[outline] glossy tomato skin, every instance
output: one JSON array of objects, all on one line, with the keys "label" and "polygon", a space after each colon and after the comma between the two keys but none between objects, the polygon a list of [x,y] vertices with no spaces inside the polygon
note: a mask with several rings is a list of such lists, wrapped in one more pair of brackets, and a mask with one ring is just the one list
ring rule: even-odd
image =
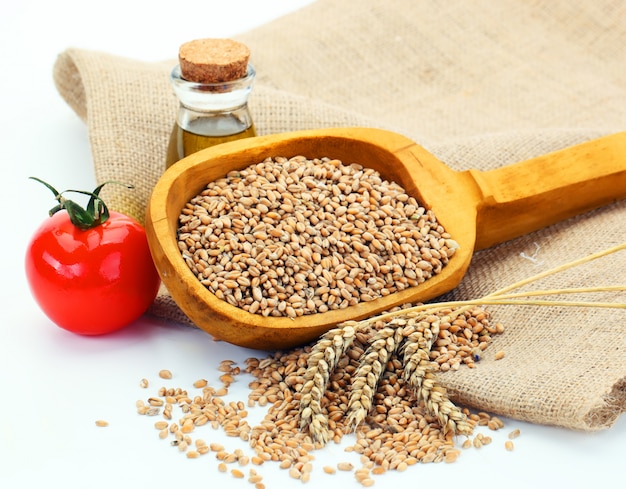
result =
[{"label": "glossy tomato skin", "polygon": [[101,335],[121,329],[141,316],[154,300],[158,291],[160,280],[151,257],[144,228],[135,220],[126,215],[111,211],[109,219],[102,224],[87,230],[81,230],[72,224],[66,211],[61,210],[45,221],[34,234],[27,248],[25,263],[27,279],[33,296],[44,313],[60,327],[82,335]]}]

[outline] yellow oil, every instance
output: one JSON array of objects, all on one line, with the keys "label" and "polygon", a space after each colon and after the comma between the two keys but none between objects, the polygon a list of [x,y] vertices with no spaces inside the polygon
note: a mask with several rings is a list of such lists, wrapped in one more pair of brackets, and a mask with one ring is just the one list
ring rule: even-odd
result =
[{"label": "yellow oil", "polygon": [[[230,124],[225,128],[219,128],[213,127],[213,132],[206,131],[212,135],[200,134],[183,129],[177,124],[174,125],[170,138],[166,160],[166,168],[168,168],[181,159],[200,150],[230,141],[256,136],[256,131],[253,123],[247,128],[238,127]],[[237,132],[232,132],[233,129],[244,129]]]}]

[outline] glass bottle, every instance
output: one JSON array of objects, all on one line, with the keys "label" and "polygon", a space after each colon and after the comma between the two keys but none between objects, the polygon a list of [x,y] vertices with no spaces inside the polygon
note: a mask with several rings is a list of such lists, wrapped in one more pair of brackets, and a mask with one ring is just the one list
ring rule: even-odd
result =
[{"label": "glass bottle", "polygon": [[213,83],[195,82],[183,78],[180,64],[176,65],[170,73],[170,82],[180,102],[178,115],[171,134],[166,160],[166,169],[183,158],[202,149],[233,140],[256,136],[256,130],[248,106],[248,99],[252,89],[256,73],[253,66],[248,63],[245,76],[232,80]]}]

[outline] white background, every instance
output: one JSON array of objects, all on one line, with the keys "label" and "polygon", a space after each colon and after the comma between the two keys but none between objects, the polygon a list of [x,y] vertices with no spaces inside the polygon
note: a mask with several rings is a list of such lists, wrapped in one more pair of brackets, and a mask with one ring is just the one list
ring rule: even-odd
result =
[{"label": "white background", "polygon": [[[87,488],[254,487],[249,483],[218,472],[214,455],[191,461],[158,437],[151,418],[136,415],[135,400],[148,398],[161,385],[189,387],[202,376],[217,384],[217,364],[226,358],[239,361],[259,353],[215,342],[204,332],[143,318],[119,333],[99,338],[78,337],[51,324],[32,300],[22,271],[26,242],[54,204],[49,191],[26,177],[36,175],[60,188],[95,188],[87,129],[59,96],[52,81],[52,67],[58,53],[71,46],[89,48],[149,61],[175,58],[179,44],[196,37],[220,37],[234,35],[308,4],[310,0],[253,0],[164,2],[121,0],[94,2],[63,0],[0,1],[0,51],[3,70],[0,80],[0,154],[2,169],[0,190],[3,236],[1,271],[2,282],[0,332],[0,487],[7,489],[39,487]],[[479,450],[466,450],[455,464],[416,465],[403,473],[388,473],[376,479],[376,487],[438,486],[518,488],[622,486],[624,452],[626,448],[626,420],[621,417],[613,428],[598,433],[579,433],[558,428],[534,426],[508,419],[502,432],[491,433],[494,443]],[[352,474],[325,475],[322,466],[348,460],[358,465],[358,459],[344,452],[344,446],[332,445],[317,453],[309,488],[326,487],[330,484],[359,487]],[[268,489],[296,483],[273,463],[258,468]],[[232,449],[245,445],[234,444],[209,428],[198,435],[209,441],[221,441]],[[518,427],[522,432],[512,453],[503,449],[507,433]],[[243,379],[231,389],[231,399],[247,399],[247,381]],[[176,376],[169,383],[159,380],[156,373],[166,367]],[[111,425],[106,428],[95,427],[95,419],[106,419]],[[150,379],[151,389],[139,389],[140,378]],[[251,411],[251,422],[262,419],[262,410]]]}]

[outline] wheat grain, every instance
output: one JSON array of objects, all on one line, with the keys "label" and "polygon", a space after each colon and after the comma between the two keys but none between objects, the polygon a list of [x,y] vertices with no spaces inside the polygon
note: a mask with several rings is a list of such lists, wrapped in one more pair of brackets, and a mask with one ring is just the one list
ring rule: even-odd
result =
[{"label": "wheat grain", "polygon": [[[173,444],[192,458],[213,450],[222,470],[227,471],[227,463],[256,464],[275,462],[288,471],[298,472],[300,482],[306,482],[312,475],[313,452],[333,441],[339,443],[348,431],[355,431],[355,443],[345,449],[361,456],[362,466],[354,472],[363,486],[374,482],[367,474],[406,470],[414,464],[456,460],[460,452],[454,445],[454,433],[470,433],[476,424],[486,424],[496,420],[485,413],[472,414],[456,408],[434,375],[444,364],[470,365],[471,349],[489,345],[490,335],[499,333],[489,322],[489,315],[479,307],[413,309],[407,306],[368,320],[346,323],[325,335],[316,343],[287,352],[278,351],[262,359],[248,358],[243,370],[230,361],[221,362],[219,370],[234,381],[242,371],[252,376],[247,402],[228,400],[220,396],[220,390],[206,384],[196,396],[180,388],[159,388],[159,395],[170,409],[179,409],[184,414],[158,433],[174,438]],[[194,443],[192,437],[204,424],[246,441],[253,453],[252,457],[242,451],[227,452],[218,444]],[[248,408],[266,405],[266,415],[258,425],[250,426],[246,421]],[[149,409],[151,404],[137,401],[138,408]]]},{"label": "wheat grain", "polygon": [[170,370],[164,369],[159,371],[159,377],[163,379],[172,379],[172,373]]},{"label": "wheat grain", "polygon": [[356,165],[344,165],[340,160],[275,157],[270,158],[207,184],[206,188],[186,204],[179,216],[178,243],[183,259],[201,283],[222,300],[255,314],[293,317],[351,306],[420,284],[442,270],[458,246],[438,223],[433,212],[422,207],[396,183],[384,181],[376,171]]},{"label": "wheat grain", "polygon": [[519,437],[521,432],[520,429],[515,429],[508,434],[508,438],[511,439],[511,440],[516,438]]}]

